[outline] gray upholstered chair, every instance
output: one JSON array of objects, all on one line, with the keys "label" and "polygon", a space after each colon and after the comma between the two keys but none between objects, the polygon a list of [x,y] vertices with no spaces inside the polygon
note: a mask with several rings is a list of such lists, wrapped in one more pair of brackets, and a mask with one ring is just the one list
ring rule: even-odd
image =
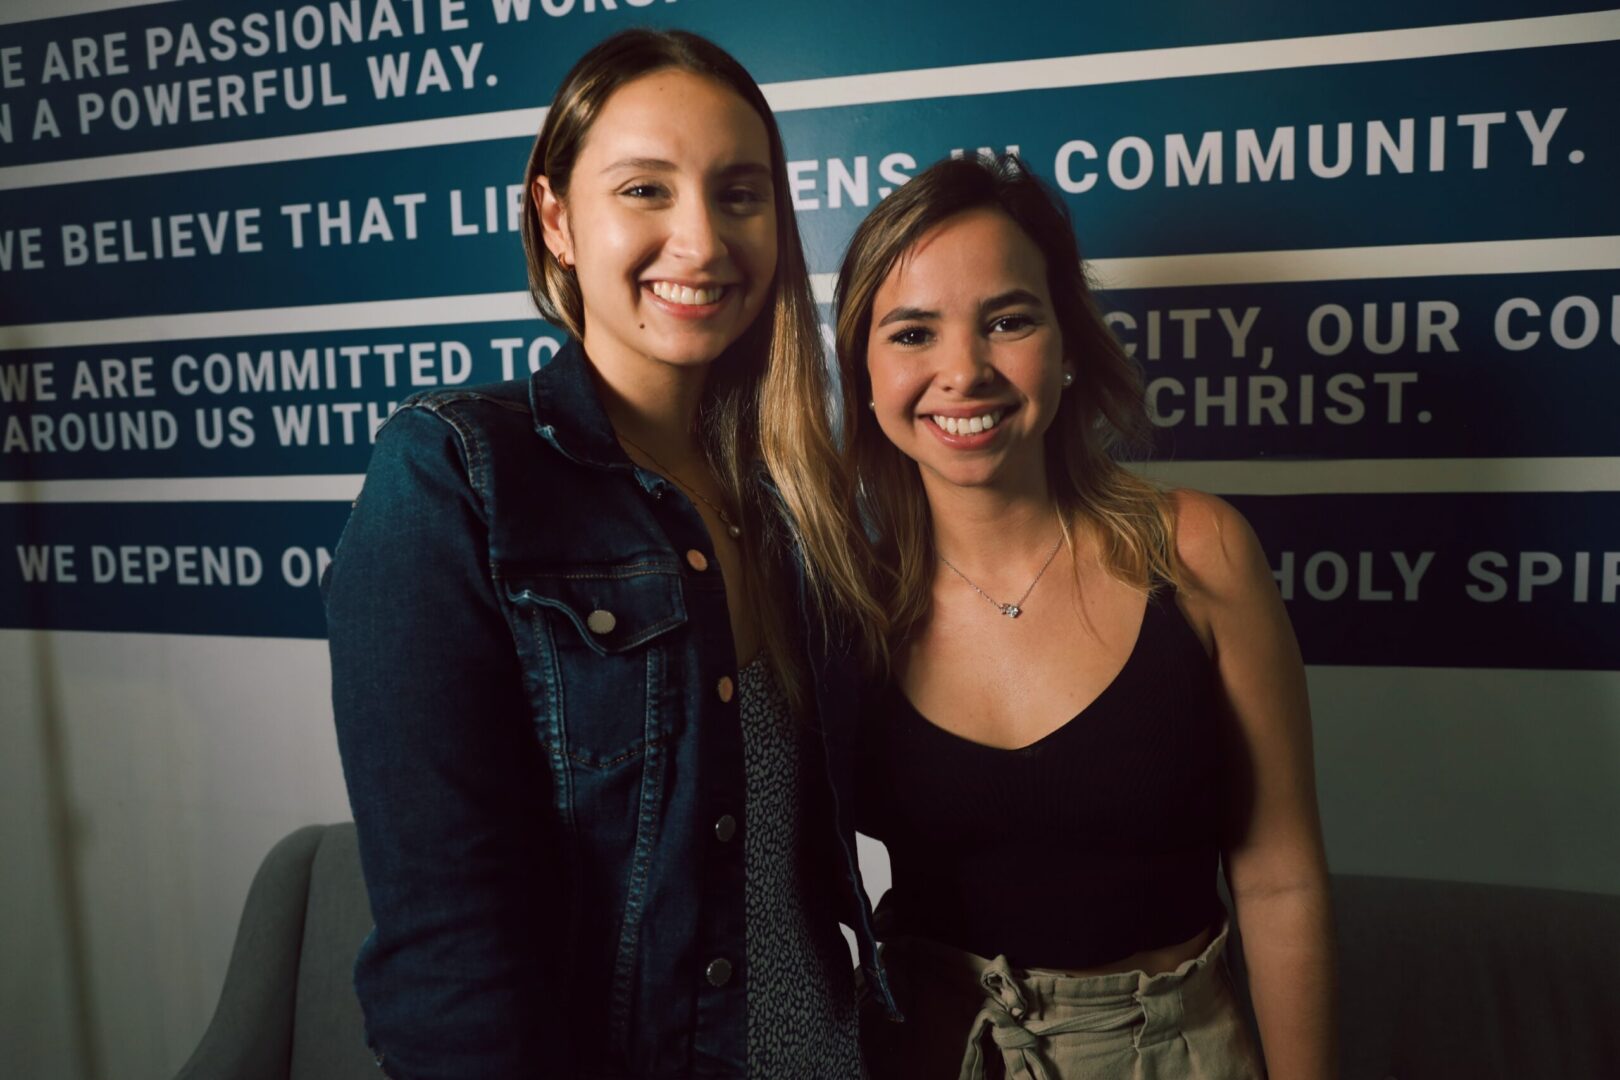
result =
[{"label": "gray upholstered chair", "polygon": [[352,988],[352,963],[372,923],[360,869],[354,825],[348,824],[302,827],[274,845],[251,884],[216,1013],[196,1050],[175,1080],[378,1080],[380,1073],[364,1044],[361,1012]]},{"label": "gray upholstered chair", "polygon": [[[1342,1080],[1596,1080],[1620,1076],[1620,897],[1523,888],[1338,875],[1333,882],[1340,952]],[[376,1080],[379,1074],[363,1044],[361,1015],[349,980],[354,956],[370,925],[353,824],[300,828],[271,849],[250,890],[218,1009],[196,1052],[176,1080]],[[1241,944],[1233,953],[1241,973]]]},{"label": "gray upholstered chair", "polygon": [[[1339,957],[1341,1080],[1596,1080],[1620,1077],[1620,896],[1414,879],[1334,875],[1333,886]],[[1241,968],[1241,946],[1234,952]]]}]

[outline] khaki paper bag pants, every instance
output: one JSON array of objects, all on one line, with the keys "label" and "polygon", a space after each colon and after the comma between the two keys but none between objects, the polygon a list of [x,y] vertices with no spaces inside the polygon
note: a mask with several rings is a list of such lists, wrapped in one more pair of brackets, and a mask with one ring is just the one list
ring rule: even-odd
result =
[{"label": "khaki paper bag pants", "polygon": [[992,960],[926,940],[905,937],[885,945],[883,955],[907,1021],[895,1024],[863,996],[861,1031],[866,1066],[873,1080],[1259,1080],[1264,1074],[1224,958],[1228,931],[1224,926],[1203,953],[1170,972],[1150,976],[1140,971],[1080,978],[1049,971],[1011,969],[1003,956]]}]

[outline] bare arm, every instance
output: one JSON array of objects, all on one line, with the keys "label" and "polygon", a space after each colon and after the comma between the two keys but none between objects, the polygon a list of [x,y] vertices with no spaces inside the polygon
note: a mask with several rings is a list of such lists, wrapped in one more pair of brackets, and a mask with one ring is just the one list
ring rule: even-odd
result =
[{"label": "bare arm", "polygon": [[1187,594],[1188,613],[1210,641],[1227,707],[1231,818],[1224,856],[1269,1075],[1274,1080],[1329,1080],[1337,1075],[1334,947],[1328,877],[1316,799],[1308,696],[1299,649],[1261,547],[1248,523],[1235,509],[1217,498],[1192,492],[1178,492],[1178,549],[1194,586]]}]

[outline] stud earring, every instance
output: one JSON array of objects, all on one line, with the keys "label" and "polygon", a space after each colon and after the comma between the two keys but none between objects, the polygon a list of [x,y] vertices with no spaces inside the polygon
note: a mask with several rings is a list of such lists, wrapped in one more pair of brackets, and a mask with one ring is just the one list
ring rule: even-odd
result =
[{"label": "stud earring", "polygon": [[869,409],[875,411],[875,399],[870,399],[868,405],[869,403]]},{"label": "stud earring", "polygon": [[1075,377],[1073,371],[1064,371],[1062,378],[1062,387],[1066,389],[1073,385]]}]

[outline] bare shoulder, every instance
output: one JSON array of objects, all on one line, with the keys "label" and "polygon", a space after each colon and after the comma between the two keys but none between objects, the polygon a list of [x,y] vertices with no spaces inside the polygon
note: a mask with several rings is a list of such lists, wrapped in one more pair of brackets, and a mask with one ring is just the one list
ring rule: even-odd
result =
[{"label": "bare shoulder", "polygon": [[1193,589],[1211,598],[1230,598],[1247,592],[1271,580],[1269,566],[1258,539],[1249,523],[1235,507],[1217,496],[1182,487],[1169,493],[1175,513],[1177,555]]}]

